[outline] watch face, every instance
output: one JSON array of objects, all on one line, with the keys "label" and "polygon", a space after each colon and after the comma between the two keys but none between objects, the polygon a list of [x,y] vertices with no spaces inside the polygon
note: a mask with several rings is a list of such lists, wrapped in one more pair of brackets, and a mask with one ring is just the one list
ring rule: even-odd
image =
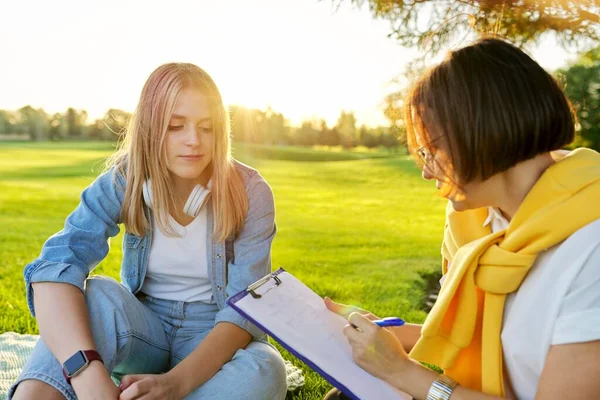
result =
[{"label": "watch face", "polygon": [[87,365],[87,360],[84,355],[82,351],[78,351],[64,363],[64,367],[68,376],[71,377],[75,375],[80,370]]}]

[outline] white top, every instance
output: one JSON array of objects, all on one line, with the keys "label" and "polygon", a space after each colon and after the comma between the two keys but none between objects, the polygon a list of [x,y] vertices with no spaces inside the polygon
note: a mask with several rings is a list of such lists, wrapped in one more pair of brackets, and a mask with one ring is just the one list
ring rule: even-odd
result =
[{"label": "white top", "polygon": [[153,238],[150,251],[148,268],[141,291],[149,296],[164,299],[178,301],[201,301],[213,304],[211,283],[208,273],[209,252],[207,248],[208,235],[207,228],[207,207],[202,207],[198,216],[187,226],[182,226],[169,215],[169,220],[175,231],[181,235],[180,237],[167,237],[159,228],[154,220],[153,225]]},{"label": "white top", "polygon": [[[585,342],[600,339],[600,220],[596,220],[576,232],[565,241],[539,254],[533,266],[517,291],[507,296],[504,313],[503,326],[501,337],[504,355],[504,360],[511,384],[517,398],[521,400],[535,399],[541,374],[551,345]],[[486,224],[490,223],[494,232],[505,229],[509,223],[498,210],[491,209]]]}]

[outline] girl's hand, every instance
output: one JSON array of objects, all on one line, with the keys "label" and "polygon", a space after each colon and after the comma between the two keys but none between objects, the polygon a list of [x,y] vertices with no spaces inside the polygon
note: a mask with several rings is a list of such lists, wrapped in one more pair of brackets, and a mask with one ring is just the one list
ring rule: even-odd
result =
[{"label": "girl's hand", "polygon": [[123,378],[119,387],[122,391],[119,400],[179,400],[184,398],[178,394],[178,386],[168,374],[144,374],[142,375],[128,375]]}]

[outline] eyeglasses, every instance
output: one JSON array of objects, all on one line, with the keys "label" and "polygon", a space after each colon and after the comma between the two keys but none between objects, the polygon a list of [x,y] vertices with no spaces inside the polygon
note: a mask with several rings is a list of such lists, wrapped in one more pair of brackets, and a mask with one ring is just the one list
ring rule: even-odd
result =
[{"label": "eyeglasses", "polygon": [[430,152],[423,146],[422,146],[418,148],[417,153],[421,159],[423,163],[428,169],[433,170],[434,155]]}]

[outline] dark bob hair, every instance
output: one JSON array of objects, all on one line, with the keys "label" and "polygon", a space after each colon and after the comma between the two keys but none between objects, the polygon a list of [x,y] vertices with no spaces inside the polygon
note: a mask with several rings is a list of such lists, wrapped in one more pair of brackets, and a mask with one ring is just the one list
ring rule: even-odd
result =
[{"label": "dark bob hair", "polygon": [[573,141],[576,118],[572,106],[558,82],[536,62],[518,47],[498,38],[483,38],[463,48],[450,52],[444,60],[419,78],[408,93],[404,104],[408,146],[414,155],[422,145],[433,155],[440,145],[446,150],[452,170],[444,172],[458,185],[476,180],[484,180],[497,173],[504,172],[518,163],[532,158],[537,155],[559,149]]}]

